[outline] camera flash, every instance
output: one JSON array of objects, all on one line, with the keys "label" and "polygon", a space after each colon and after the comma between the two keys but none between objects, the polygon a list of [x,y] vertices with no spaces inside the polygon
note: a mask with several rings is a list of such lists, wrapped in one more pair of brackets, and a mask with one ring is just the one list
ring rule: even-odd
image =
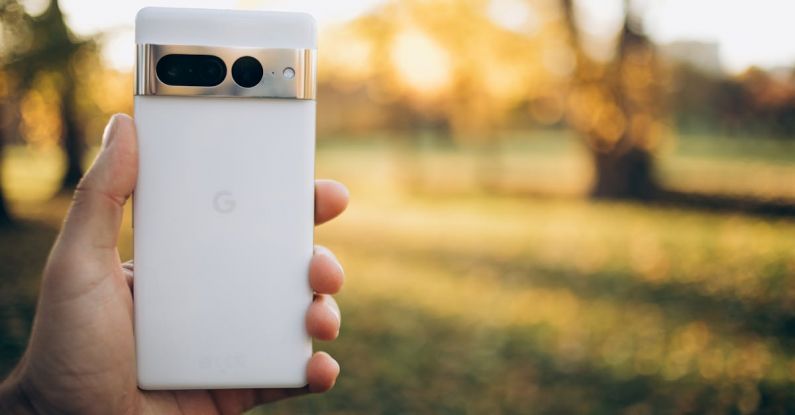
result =
[{"label": "camera flash", "polygon": [[283,70],[283,74],[284,78],[289,79],[293,79],[295,75],[295,71],[293,68],[289,67],[288,67]]}]

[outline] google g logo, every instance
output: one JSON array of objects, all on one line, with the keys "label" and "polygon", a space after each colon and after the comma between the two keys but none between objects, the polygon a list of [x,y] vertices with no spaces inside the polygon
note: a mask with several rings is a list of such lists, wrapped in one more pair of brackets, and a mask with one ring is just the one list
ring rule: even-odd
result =
[{"label": "google g logo", "polygon": [[235,210],[236,206],[236,202],[232,195],[230,191],[219,191],[214,195],[213,200],[213,209],[219,213],[226,214],[230,213]]}]

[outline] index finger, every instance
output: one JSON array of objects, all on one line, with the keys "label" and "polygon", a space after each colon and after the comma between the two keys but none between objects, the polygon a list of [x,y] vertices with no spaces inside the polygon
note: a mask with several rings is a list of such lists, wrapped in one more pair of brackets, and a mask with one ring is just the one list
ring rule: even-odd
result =
[{"label": "index finger", "polygon": [[344,211],[347,206],[349,198],[349,192],[347,188],[339,182],[332,180],[316,180],[315,185],[315,224],[319,225],[328,221],[336,217]]}]

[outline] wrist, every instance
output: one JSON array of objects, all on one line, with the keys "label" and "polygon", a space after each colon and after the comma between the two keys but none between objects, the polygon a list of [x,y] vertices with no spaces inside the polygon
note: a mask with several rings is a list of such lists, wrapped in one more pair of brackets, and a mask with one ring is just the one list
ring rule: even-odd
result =
[{"label": "wrist", "polygon": [[22,387],[15,370],[9,377],[0,383],[0,413],[9,414],[26,414],[35,415],[35,410],[30,400]]}]

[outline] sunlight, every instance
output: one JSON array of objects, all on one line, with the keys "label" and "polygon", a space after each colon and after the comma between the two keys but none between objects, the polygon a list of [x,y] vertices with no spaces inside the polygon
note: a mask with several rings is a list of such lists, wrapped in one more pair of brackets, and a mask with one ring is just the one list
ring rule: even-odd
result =
[{"label": "sunlight", "polygon": [[[793,3],[776,0],[760,0],[762,4],[740,0],[726,1],[715,0],[696,2],[681,0],[671,0],[659,2],[649,2],[649,10],[644,19],[651,36],[661,42],[685,39],[718,42],[725,67],[734,73],[752,65],[772,67],[788,64],[795,55],[795,43],[778,40],[790,37],[795,27],[787,24],[793,7]],[[103,47],[106,58],[116,69],[131,68],[133,54],[128,52],[133,41],[132,32],[135,11],[144,6],[239,8],[303,11],[313,13],[322,27],[329,22],[348,21],[384,3],[384,0],[348,0],[334,3],[334,7],[329,7],[327,2],[312,0],[289,1],[285,0],[200,0],[196,1],[178,0],[139,0],[120,2],[99,2],[88,0],[62,0],[61,5],[72,29],[80,36],[89,36],[101,33],[113,33],[113,41]],[[597,50],[610,49],[611,42],[604,43],[604,36],[611,38],[619,24],[617,15],[621,12],[621,2],[611,1],[581,0],[577,2],[579,19],[587,36],[588,46]],[[490,19],[511,30],[531,33],[544,23],[534,8],[546,2],[531,4],[516,0],[491,0],[487,9]],[[33,15],[42,11],[47,2],[40,0],[25,0],[24,5]],[[706,22],[699,16],[712,15],[719,8],[720,14]]]},{"label": "sunlight", "polygon": [[440,45],[426,35],[416,30],[409,30],[398,35],[392,45],[391,56],[392,62],[400,77],[406,84],[420,93],[432,94],[441,91],[450,85],[450,59],[444,47]]},{"label": "sunlight", "polygon": [[322,32],[320,46],[324,52],[319,57],[324,70],[320,72],[320,76],[332,76],[337,79],[356,81],[369,77],[373,69],[371,62],[372,46],[370,42],[355,31],[345,26],[337,26]]},{"label": "sunlight", "polygon": [[519,32],[526,31],[524,32],[532,33],[536,31],[538,27],[537,16],[534,14],[530,4],[520,0],[493,0],[489,3],[488,10],[489,17],[498,24],[508,29]]}]

